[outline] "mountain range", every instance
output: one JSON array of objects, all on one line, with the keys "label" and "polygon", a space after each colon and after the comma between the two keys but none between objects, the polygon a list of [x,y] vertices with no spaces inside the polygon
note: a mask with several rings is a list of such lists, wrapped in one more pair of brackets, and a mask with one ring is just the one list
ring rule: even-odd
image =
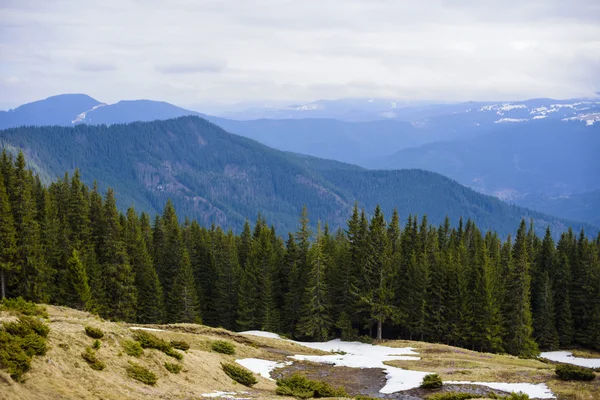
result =
[{"label": "mountain range", "polygon": [[493,229],[504,235],[512,232],[521,218],[533,219],[539,231],[549,224],[556,233],[571,225],[594,234],[598,229],[588,225],[575,223],[506,204],[495,198],[480,194],[438,174],[421,170],[371,171],[352,165],[274,150],[247,138],[231,134],[200,117],[188,116],[163,121],[143,122],[105,126],[78,125],[74,127],[49,126],[16,128],[0,131],[2,147],[14,150],[22,149],[35,170],[47,180],[63,173],[78,167],[87,183],[96,178],[101,189],[114,187],[123,209],[133,204],[138,209],[154,213],[161,210],[168,197],[173,200],[177,209],[185,215],[197,218],[207,224],[214,223],[239,229],[246,218],[253,218],[260,212],[280,230],[294,230],[302,207],[306,205],[314,222],[319,219],[329,223],[332,228],[343,227],[355,201],[369,212],[379,203],[388,216],[395,206],[404,219],[410,214],[428,215],[430,223],[439,224],[447,214],[455,223],[461,217],[473,219],[483,229]]},{"label": "mountain range", "polygon": [[[66,126],[112,124],[170,119],[182,116],[200,116],[230,132],[253,139],[276,149],[359,165],[366,168],[383,169],[417,168],[441,173],[479,192],[492,195],[507,201],[565,218],[590,222],[600,220],[600,208],[587,206],[580,199],[584,194],[600,190],[598,152],[600,148],[600,123],[596,123],[600,115],[600,102],[593,99],[575,99],[567,100],[537,99],[518,102],[409,105],[382,99],[359,99],[324,101],[284,108],[288,114],[262,113],[274,119],[238,120],[207,115],[163,102],[144,100],[120,101],[114,104],[106,104],[82,94],[55,96],[0,113],[0,129],[28,125],[55,125]],[[242,118],[244,111],[237,110],[231,117]],[[276,119],[284,115],[290,119]]]}]

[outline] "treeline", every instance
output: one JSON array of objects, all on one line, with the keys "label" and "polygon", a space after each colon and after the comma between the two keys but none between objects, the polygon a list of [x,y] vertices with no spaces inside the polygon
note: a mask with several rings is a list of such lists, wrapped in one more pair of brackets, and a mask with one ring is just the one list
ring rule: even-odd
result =
[{"label": "treeline", "polygon": [[181,223],[170,201],[153,221],[145,212],[138,215],[132,207],[124,215],[118,211],[112,189],[102,196],[95,185],[91,189],[83,184],[77,171],[46,187],[26,166],[22,153],[14,159],[4,151],[0,161],[0,271],[2,295],[96,311],[105,318],[143,323],[200,322],[233,330],[263,329],[307,340],[325,340],[335,336],[354,341],[362,336],[437,341],[479,350],[529,356],[541,350],[578,345],[600,349],[600,237],[592,241],[583,233],[564,232],[556,246],[549,230],[542,239],[522,220],[515,238],[503,241],[493,232],[482,233],[471,220],[452,227],[448,219],[439,227],[431,226],[424,217],[409,216],[402,229],[396,211],[387,222],[378,206],[370,219],[356,205],[345,230],[330,231],[326,225],[312,233],[306,209],[301,215],[297,232],[282,240],[260,215],[252,228],[247,221],[240,235],[214,226],[207,228],[187,219]]}]

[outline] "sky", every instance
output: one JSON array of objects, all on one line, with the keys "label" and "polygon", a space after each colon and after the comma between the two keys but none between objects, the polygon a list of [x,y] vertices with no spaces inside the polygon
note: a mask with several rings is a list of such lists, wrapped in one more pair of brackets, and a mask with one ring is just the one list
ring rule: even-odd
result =
[{"label": "sky", "polygon": [[404,100],[460,101],[475,100],[512,100],[540,97],[565,98],[589,96],[600,89],[600,0],[421,0],[94,0],[0,0],[0,110],[61,93],[85,93],[103,102],[112,103],[122,99],[147,99],[162,100],[197,109],[208,105],[258,101],[270,103],[353,97],[371,97]]}]

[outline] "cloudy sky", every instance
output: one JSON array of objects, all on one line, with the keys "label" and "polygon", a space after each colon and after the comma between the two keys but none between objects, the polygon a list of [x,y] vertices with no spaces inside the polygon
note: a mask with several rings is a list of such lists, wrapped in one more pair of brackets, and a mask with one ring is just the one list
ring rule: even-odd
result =
[{"label": "cloudy sky", "polygon": [[229,103],[254,100],[308,101],[322,98],[363,97],[382,97],[400,99],[459,101],[468,100],[504,100],[537,97],[564,98],[589,95],[600,90],[600,2],[596,0],[422,0],[94,0],[0,0],[0,109],[61,93],[85,93],[108,103],[124,99],[149,98],[197,108],[211,102]]}]

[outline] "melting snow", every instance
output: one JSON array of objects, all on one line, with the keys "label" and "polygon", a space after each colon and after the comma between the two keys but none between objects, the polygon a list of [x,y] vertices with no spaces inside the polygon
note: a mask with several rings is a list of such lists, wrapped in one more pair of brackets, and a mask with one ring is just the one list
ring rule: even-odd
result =
[{"label": "melting snow", "polygon": [[555,397],[549,388],[543,383],[538,384],[522,383],[507,383],[485,382],[452,381],[445,381],[446,384],[466,384],[486,386],[492,389],[501,390],[507,392],[521,392],[527,394],[530,398],[550,399]]},{"label": "melting snow", "polygon": [[245,359],[236,360],[237,363],[248,369],[253,372],[258,374],[270,380],[274,380],[270,376],[270,374],[274,369],[283,367],[292,364],[292,362],[279,363],[274,361],[265,360],[253,358],[249,358]]},{"label": "melting snow", "polygon": [[[235,392],[230,392],[214,391],[216,392],[203,394],[200,396],[207,398],[220,398],[232,400],[250,400],[250,398],[235,397],[237,393]],[[248,393],[246,392],[240,392],[243,393]]]},{"label": "melting snow", "polygon": [[[296,355],[289,358],[354,368],[380,368],[385,371],[387,381],[385,386],[379,392],[387,394],[419,387],[422,380],[429,372],[414,371],[388,366],[383,362],[395,360],[421,360],[412,347],[397,348],[354,342],[344,342],[337,339],[327,342],[300,342],[288,340],[287,341],[318,350],[339,353],[321,356],[307,355]],[[547,399],[555,397],[545,384],[513,383],[451,381],[445,383],[456,384],[469,384],[486,386],[491,388],[508,392],[523,392],[534,398]],[[268,378],[271,371],[283,364],[265,360],[253,359],[244,359],[237,362],[254,372]],[[277,334],[261,331],[247,331],[240,333],[251,335],[284,340]]]},{"label": "melting snow", "polygon": [[593,359],[574,357],[571,352],[565,351],[554,351],[552,352],[542,352],[540,357],[545,358],[552,361],[571,364],[591,368],[600,368],[600,358]]},{"label": "melting snow", "polygon": [[532,118],[534,119],[542,119],[548,117],[544,115],[537,115]]},{"label": "melting snow", "polygon": [[139,330],[150,331],[161,332],[165,330],[152,328],[140,327],[130,327],[131,330]]}]

